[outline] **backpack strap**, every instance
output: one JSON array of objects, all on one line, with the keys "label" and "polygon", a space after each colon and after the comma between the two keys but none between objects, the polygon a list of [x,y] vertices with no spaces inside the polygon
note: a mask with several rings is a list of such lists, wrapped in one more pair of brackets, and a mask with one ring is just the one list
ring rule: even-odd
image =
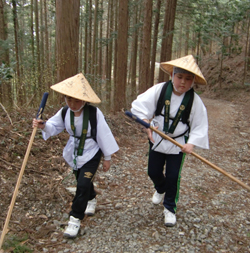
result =
[{"label": "backpack strap", "polygon": [[[93,138],[96,142],[97,127],[97,123],[96,114],[97,108],[95,106],[89,105],[88,104],[89,108],[89,117],[91,128],[91,136],[86,138]],[[68,107],[67,105],[63,107],[62,112],[62,116],[63,122],[65,121],[66,111],[67,113]]]},{"label": "backpack strap", "polygon": [[89,117],[91,128],[91,138],[93,138],[97,143],[96,139],[97,131],[97,121],[96,116],[97,112],[96,114],[97,108],[95,106],[89,105]]},{"label": "backpack strap", "polygon": [[62,111],[62,115],[63,123],[65,121],[66,111],[67,113],[68,107],[67,105],[63,107]]},{"label": "backpack strap", "polygon": [[157,107],[155,112],[155,116],[161,115],[161,112],[165,103],[165,95],[167,88],[168,84],[172,81],[169,81],[165,83],[162,88],[157,104]]},{"label": "backpack strap", "polygon": [[190,93],[190,98],[186,108],[182,116],[182,117],[181,121],[189,126],[189,118],[193,102],[194,96],[194,90],[195,89],[191,88]]}]

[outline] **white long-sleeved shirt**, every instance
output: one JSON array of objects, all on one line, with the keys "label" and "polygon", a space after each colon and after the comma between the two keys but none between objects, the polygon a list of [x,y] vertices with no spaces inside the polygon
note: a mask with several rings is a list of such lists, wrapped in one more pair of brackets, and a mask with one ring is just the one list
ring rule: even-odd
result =
[{"label": "white long-sleeved shirt", "polygon": [[[143,93],[138,96],[137,99],[132,102],[131,112],[139,118],[151,120],[152,119],[151,123],[154,127],[158,126],[158,130],[163,131],[164,125],[164,118],[162,115],[154,116],[156,109],[158,100],[164,83],[160,83],[153,86]],[[189,143],[201,148],[207,149],[209,148],[208,131],[208,125],[207,112],[205,107],[200,97],[194,92],[194,98],[192,107],[190,115],[190,130],[189,134],[188,143]],[[153,138],[155,142],[152,148],[156,151],[168,154],[178,154],[181,150],[180,148],[169,141],[161,138],[157,133],[153,132]],[[178,96],[172,93],[171,97],[169,118],[174,118],[179,108],[184,97],[185,93],[180,96]],[[187,130],[188,126],[180,121],[179,122],[173,134],[167,134],[171,137],[179,136]],[[182,145],[186,144],[184,136],[174,139]],[[169,127],[172,123],[172,120],[169,120]],[[161,113],[164,115],[164,106]]]},{"label": "white long-sleeved shirt", "polygon": [[[63,156],[67,163],[74,169],[74,159],[76,159],[77,168],[81,168],[87,162],[92,159],[100,148],[104,156],[104,160],[111,160],[111,155],[119,150],[117,143],[102,113],[98,107],[96,111],[97,123],[97,130],[96,141],[92,138],[86,138],[85,141],[84,148],[82,156],[77,156],[77,149],[74,147],[78,147],[80,140],[81,139],[73,137],[74,134],[71,128],[70,115],[70,109],[68,109],[65,116],[65,120],[63,122],[62,115],[62,107],[57,113],[46,122],[45,127],[42,131],[42,133],[44,140],[47,140],[50,136],[54,136],[60,133],[65,129],[70,135],[69,139],[63,151]],[[76,136],[81,136],[83,120],[83,111],[79,117],[74,117],[74,123],[76,131]],[[89,121],[88,126],[87,137],[91,135],[91,126]]]}]

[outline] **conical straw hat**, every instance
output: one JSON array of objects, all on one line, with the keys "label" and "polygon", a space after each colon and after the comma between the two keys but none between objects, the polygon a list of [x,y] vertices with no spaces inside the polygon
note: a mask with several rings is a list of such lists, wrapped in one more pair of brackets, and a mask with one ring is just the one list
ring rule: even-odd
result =
[{"label": "conical straw hat", "polygon": [[160,66],[163,71],[167,73],[171,76],[171,75],[173,71],[173,67],[178,67],[186,70],[195,74],[195,83],[203,85],[206,85],[207,83],[202,73],[193,56],[194,55],[190,55],[170,61],[161,63]]},{"label": "conical straw hat", "polygon": [[50,88],[64,95],[66,95],[77,99],[96,104],[102,102],[99,98],[95,93],[91,87],[87,80],[82,73],[80,73],[76,75],[56,84],[51,86]]}]

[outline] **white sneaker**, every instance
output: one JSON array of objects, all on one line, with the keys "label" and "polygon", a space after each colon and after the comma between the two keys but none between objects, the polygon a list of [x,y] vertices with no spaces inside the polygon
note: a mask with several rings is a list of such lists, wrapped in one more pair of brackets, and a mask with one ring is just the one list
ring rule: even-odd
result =
[{"label": "white sneaker", "polygon": [[165,222],[164,220],[165,226],[170,227],[171,227],[175,226],[176,222],[176,215],[168,210],[169,209],[164,208]]},{"label": "white sneaker", "polygon": [[96,198],[93,199],[89,201],[88,202],[87,207],[85,211],[85,214],[89,216],[93,216],[95,214],[95,210],[97,202]]},{"label": "white sneaker", "polygon": [[70,216],[70,221],[69,219],[68,225],[65,231],[63,236],[69,238],[75,238],[77,235],[79,231],[80,227],[80,223],[81,223],[79,219],[72,216]]},{"label": "white sneaker", "polygon": [[152,202],[155,204],[157,204],[161,203],[164,197],[165,193],[161,194],[156,191],[155,192],[152,198]]}]

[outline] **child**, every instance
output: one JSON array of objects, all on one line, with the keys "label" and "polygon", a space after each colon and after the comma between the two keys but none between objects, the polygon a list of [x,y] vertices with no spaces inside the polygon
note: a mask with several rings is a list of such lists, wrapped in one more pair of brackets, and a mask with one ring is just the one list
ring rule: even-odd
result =
[{"label": "child", "polygon": [[[209,149],[208,134],[208,122],[206,109],[200,97],[192,89],[194,83],[206,85],[206,81],[201,72],[192,54],[178,59],[167,62],[161,63],[161,69],[173,77],[168,83],[160,83],[155,85],[142,94],[138,96],[136,100],[132,102],[132,107],[131,112],[141,119],[149,123],[150,121],[153,126],[164,132],[173,138],[183,146],[182,150],[171,142],[160,137],[157,133],[153,132],[149,129],[145,129],[148,135],[150,147],[148,165],[148,174],[154,184],[156,190],[151,201],[155,204],[159,204],[164,199],[163,203],[166,226],[174,226],[176,223],[176,212],[179,193],[181,173],[182,167],[186,153],[190,154],[195,146],[206,149]],[[163,107],[158,108],[161,102]],[[164,92],[160,93],[164,87]],[[165,165],[165,175],[163,173]]]},{"label": "child", "polygon": [[[110,129],[106,122],[102,113],[99,109],[88,104],[89,103],[100,103],[100,100],[90,86],[84,76],[81,73],[50,87],[65,96],[65,101],[69,108],[66,112],[64,120],[63,111],[63,107],[52,117],[46,123],[42,120],[33,119],[33,127],[41,128],[43,137],[46,141],[51,136],[57,135],[65,129],[70,135],[68,142],[63,151],[63,157],[73,169],[77,180],[77,187],[75,196],[72,203],[68,225],[64,233],[65,237],[73,238],[77,236],[80,226],[81,220],[84,218],[85,214],[94,215],[96,203],[96,193],[94,189],[93,182],[94,177],[99,165],[103,153],[104,156],[103,165],[103,171],[109,171],[110,165],[111,155],[118,151],[119,149]],[[91,123],[91,117],[95,119],[95,123]],[[95,129],[95,133],[93,133],[92,129]]]}]

